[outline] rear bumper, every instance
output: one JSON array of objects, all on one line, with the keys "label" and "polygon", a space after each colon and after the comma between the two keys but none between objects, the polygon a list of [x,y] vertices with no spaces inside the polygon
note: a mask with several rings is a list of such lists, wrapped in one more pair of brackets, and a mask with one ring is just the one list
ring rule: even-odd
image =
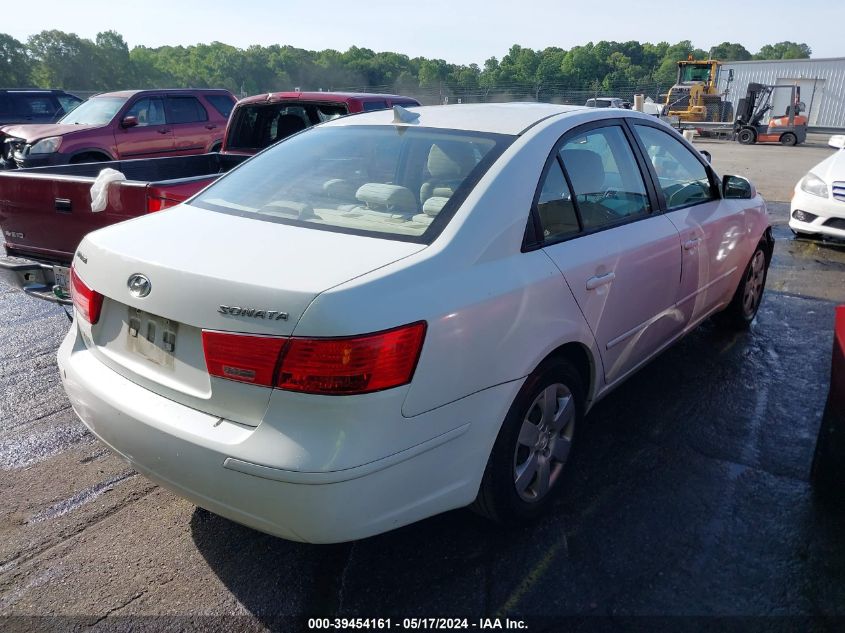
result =
[{"label": "rear bumper", "polygon": [[54,292],[55,278],[52,264],[45,263],[20,257],[8,256],[0,256],[0,279],[34,297],[68,306],[72,303],[68,296],[59,296]]},{"label": "rear bumper", "polygon": [[[337,453],[345,451],[343,439],[327,433],[315,448],[293,441],[283,428],[264,422],[253,428],[212,416],[167,399],[137,385],[102,364],[86,346],[75,324],[59,349],[58,360],[61,377],[76,414],[97,437],[129,461],[139,472],[190,501],[215,513],[264,532],[292,540],[319,543],[338,542],[364,538],[473,502],[500,423],[521,381],[488,389],[410,420],[402,417],[398,406],[393,418],[380,421],[395,432],[402,425],[421,425],[425,428],[444,428],[444,419],[451,428],[412,446],[393,451],[383,435],[371,437],[372,443],[381,443],[379,459],[355,462],[345,455],[347,466],[340,470],[314,468],[296,469],[285,465],[301,463],[303,456],[336,446]],[[319,429],[324,420],[314,419],[310,422]]]}]

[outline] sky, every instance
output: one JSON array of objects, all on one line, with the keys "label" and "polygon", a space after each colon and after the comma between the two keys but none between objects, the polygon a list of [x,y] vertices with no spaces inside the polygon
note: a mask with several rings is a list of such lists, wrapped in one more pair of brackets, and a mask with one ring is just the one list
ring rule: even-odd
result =
[{"label": "sky", "polygon": [[22,41],[41,30],[58,29],[93,39],[98,31],[113,29],[122,34],[130,47],[207,43],[218,40],[244,49],[251,44],[287,44],[311,50],[330,48],[343,51],[353,46],[441,59],[454,64],[482,63],[492,55],[500,59],[513,43],[538,50],[552,45],[566,49],[592,41],[606,40],[651,42],[691,40],[695,46],[706,50],[723,41],[739,42],[754,54],[762,45],[787,40],[809,43],[815,57],[845,57],[845,0],[804,0],[795,3],[782,0],[710,0],[695,3],[646,0],[581,0],[577,2],[544,0],[298,0],[294,2],[263,0],[146,0],[138,3],[109,0],[40,0],[34,4],[6,0],[0,30]]}]

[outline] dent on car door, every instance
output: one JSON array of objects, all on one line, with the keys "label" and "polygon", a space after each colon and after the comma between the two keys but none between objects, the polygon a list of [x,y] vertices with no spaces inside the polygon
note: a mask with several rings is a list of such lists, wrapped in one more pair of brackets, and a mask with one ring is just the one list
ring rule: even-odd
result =
[{"label": "dent on car door", "polygon": [[653,213],[653,201],[626,132],[620,123],[577,131],[564,137],[548,167],[539,193],[536,211],[546,245],[544,249],[562,272],[594,336],[602,357],[606,382],[610,383],[621,378],[682,331],[684,324],[683,317],[674,307],[681,271],[681,262],[678,231],[663,215]]},{"label": "dent on car door", "polygon": [[649,161],[653,179],[667,217],[679,230],[682,248],[682,275],[677,302],[691,328],[729,299],[736,286],[736,272],[744,268],[746,255],[742,246],[745,231],[743,216],[734,202],[722,199],[705,163],[680,140],[670,133],[652,125],[637,122],[632,126]]}]

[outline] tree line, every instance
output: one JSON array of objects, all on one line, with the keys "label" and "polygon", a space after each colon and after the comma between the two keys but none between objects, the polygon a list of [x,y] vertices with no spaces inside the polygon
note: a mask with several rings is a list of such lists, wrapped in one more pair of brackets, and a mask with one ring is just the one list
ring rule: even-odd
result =
[{"label": "tree line", "polygon": [[601,41],[567,49],[552,46],[539,51],[513,44],[502,58],[491,57],[482,64],[454,64],[446,61],[353,47],[344,52],[333,50],[312,51],[285,45],[253,46],[243,49],[219,42],[186,46],[134,47],[130,49],[121,35],[114,31],[101,32],[92,40],[58,30],[45,30],[21,41],[0,32],[0,88],[33,87],[91,91],[165,87],[222,87],[241,95],[297,88],[304,90],[360,90],[463,97],[488,97],[500,94],[541,99],[563,90],[585,90],[610,94],[619,87],[647,92],[655,86],[669,87],[676,80],[676,62],[691,55],[696,59],[712,58],[730,61],[810,58],[811,50],[805,43],[783,42],[764,46],[754,55],[741,44],[726,42],[703,51],[687,40],[675,44]]}]

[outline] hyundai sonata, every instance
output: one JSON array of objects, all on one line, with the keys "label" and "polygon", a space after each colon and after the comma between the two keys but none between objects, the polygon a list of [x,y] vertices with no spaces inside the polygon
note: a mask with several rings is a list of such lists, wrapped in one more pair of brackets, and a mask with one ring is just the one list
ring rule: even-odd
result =
[{"label": "hyundai sonata", "polygon": [[146,476],[210,511],[287,539],[325,543],[361,538],[466,505],[505,523],[536,517],[562,487],[576,428],[592,405],[677,339],[717,312],[725,324],[743,327],[755,319],[773,246],[766,206],[748,181],[727,175],[722,181],[695,148],[659,120],[636,112],[536,104],[498,104],[396,109],[334,120],[291,137],[254,157],[181,206],[93,232],[79,246],[71,276],[76,319],[58,354],[61,376],[75,411],[93,433]]}]

